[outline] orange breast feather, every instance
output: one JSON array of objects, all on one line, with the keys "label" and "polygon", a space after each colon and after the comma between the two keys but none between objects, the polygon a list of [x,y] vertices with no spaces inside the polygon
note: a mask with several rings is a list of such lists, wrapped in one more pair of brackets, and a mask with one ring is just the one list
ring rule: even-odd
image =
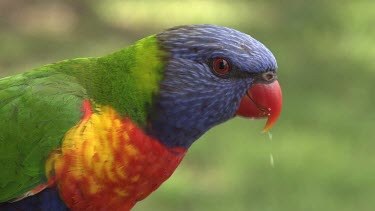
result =
[{"label": "orange breast feather", "polygon": [[169,178],[184,156],[185,150],[179,148],[169,149],[162,145],[156,140],[148,136],[129,119],[123,119],[109,106],[100,107],[93,113],[87,100],[84,104],[85,115],[82,120],[66,134],[61,149],[55,151],[51,154],[47,163],[47,174],[50,180],[55,181],[58,186],[61,197],[70,209],[75,210],[129,210],[138,201],[143,199],[161,185],[165,180]]}]

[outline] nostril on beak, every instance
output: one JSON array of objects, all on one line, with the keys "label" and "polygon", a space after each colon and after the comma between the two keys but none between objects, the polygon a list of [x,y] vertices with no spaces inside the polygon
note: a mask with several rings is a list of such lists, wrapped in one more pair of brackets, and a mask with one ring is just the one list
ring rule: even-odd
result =
[{"label": "nostril on beak", "polygon": [[277,79],[277,77],[276,73],[272,72],[267,72],[263,74],[262,75],[263,79],[267,82],[271,82]]}]

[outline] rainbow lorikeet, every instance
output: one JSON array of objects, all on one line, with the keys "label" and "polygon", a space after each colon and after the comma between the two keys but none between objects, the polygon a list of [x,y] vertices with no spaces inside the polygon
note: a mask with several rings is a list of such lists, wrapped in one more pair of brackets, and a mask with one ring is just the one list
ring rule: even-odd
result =
[{"label": "rainbow lorikeet", "polygon": [[212,25],[191,25],[176,27],[140,40],[133,45],[103,57],[67,60],[43,66],[25,73],[0,79],[0,210],[130,210],[139,201],[146,197],[170,177],[183,158],[191,144],[209,129],[238,115],[251,118],[269,118],[264,129],[268,130],[279,117],[282,101],[281,92],[276,73],[277,67],[275,58],[265,46],[250,36],[229,28]]}]

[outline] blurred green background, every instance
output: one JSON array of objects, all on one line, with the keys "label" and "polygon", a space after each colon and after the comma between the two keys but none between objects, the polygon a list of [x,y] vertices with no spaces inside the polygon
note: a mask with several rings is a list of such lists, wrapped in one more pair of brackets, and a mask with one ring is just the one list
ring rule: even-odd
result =
[{"label": "blurred green background", "polygon": [[[374,110],[375,98],[375,4],[374,0],[346,1],[333,0],[299,1],[295,0],[281,1],[262,0],[254,1],[131,1],[109,0],[100,1],[88,0],[83,1],[65,0],[0,0],[0,76],[6,76],[64,59],[104,55],[126,46],[141,38],[175,25],[199,23],[209,23],[231,27],[251,35],[269,47],[278,60],[280,82],[283,88],[284,104],[281,118],[271,132],[272,141],[268,134],[259,133],[265,121],[253,121],[237,118],[211,130],[192,146],[188,155],[173,176],[159,190],[136,206],[133,210],[174,211],[226,210],[287,211],[295,210],[314,211],[319,210],[362,211],[375,211],[375,133],[375,114]],[[271,166],[271,154],[275,164]]]}]

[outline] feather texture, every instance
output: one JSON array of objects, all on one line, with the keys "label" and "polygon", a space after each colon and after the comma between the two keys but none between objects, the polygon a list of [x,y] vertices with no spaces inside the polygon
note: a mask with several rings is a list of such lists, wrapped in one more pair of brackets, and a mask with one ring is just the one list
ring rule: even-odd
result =
[{"label": "feather texture", "polygon": [[173,173],[185,154],[185,150],[180,148],[167,148],[151,137],[147,135],[128,118],[122,119],[115,110],[107,106],[97,106],[94,113],[85,108],[86,114],[79,124],[70,130],[64,139],[61,150],[56,150],[50,157],[52,166],[47,168],[51,180],[57,182],[61,196],[70,209],[77,210],[129,210],[138,201],[143,199],[156,189]]},{"label": "feather texture", "polygon": [[0,202],[6,201],[19,196],[43,183],[47,182],[45,174],[45,161],[49,153],[55,148],[60,145],[62,139],[67,131],[78,122],[81,117],[80,108],[83,99],[86,95],[84,88],[80,85],[75,78],[65,74],[52,71],[54,66],[48,66],[36,71],[3,79],[0,80],[0,125],[1,129],[0,136],[0,167],[7,170],[0,172]]},{"label": "feather texture", "polygon": [[45,174],[45,163],[48,156],[53,150],[61,146],[62,139],[69,130],[77,124],[82,117],[81,108],[82,104],[85,99],[112,106],[123,116],[130,118],[138,125],[145,125],[148,113],[152,103],[153,97],[158,91],[158,84],[162,77],[163,64],[160,58],[162,54],[158,47],[155,36],[150,36],[127,48],[106,56],[98,58],[87,58],[68,60],[44,66],[22,74],[0,79],[0,167],[8,170],[0,172],[0,203],[27,195],[35,188],[47,182]]}]

